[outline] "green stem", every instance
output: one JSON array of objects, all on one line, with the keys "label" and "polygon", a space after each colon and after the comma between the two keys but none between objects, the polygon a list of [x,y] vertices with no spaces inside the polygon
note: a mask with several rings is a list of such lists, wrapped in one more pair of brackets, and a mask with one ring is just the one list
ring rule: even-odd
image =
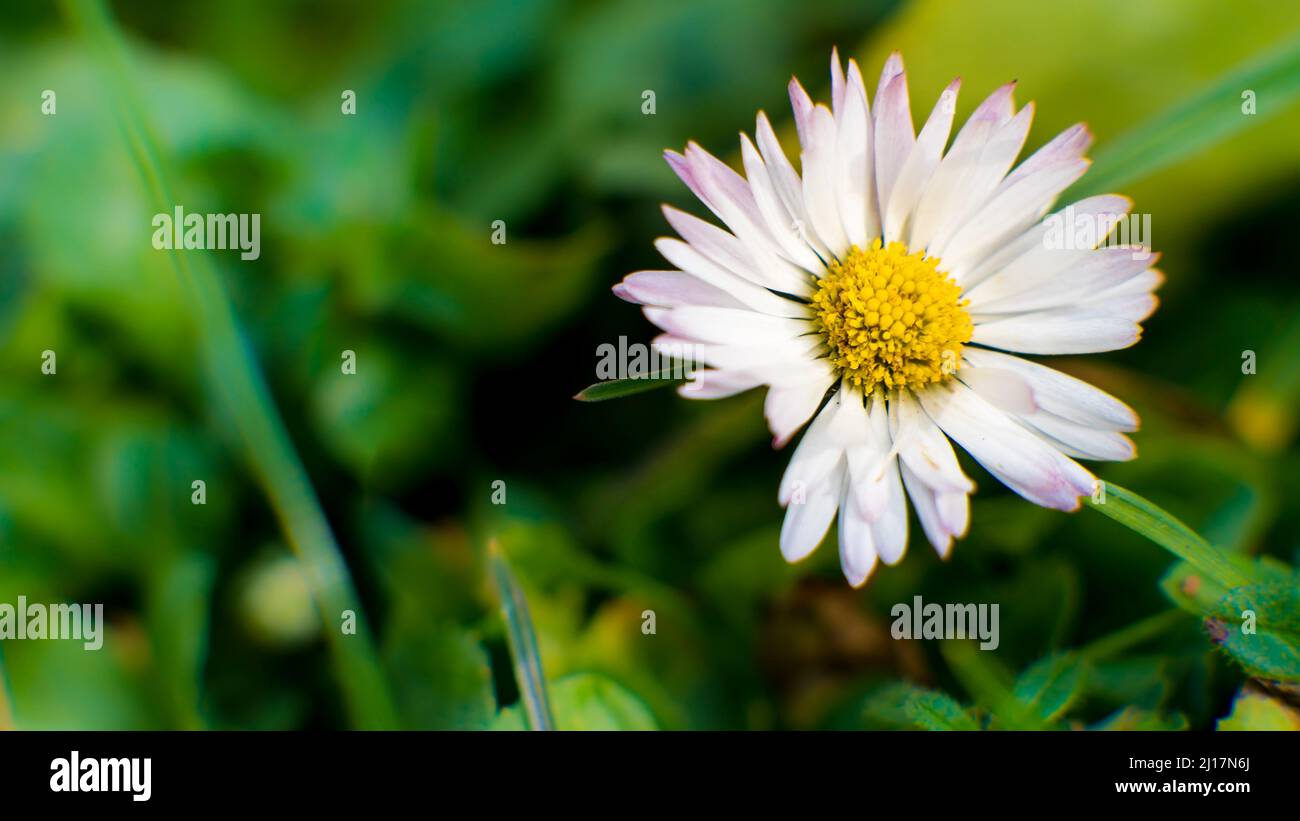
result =
[{"label": "green stem", "polygon": [[1079,650],[1080,657],[1091,662],[1105,661],[1131,648],[1142,644],[1157,637],[1175,625],[1188,620],[1187,614],[1177,609],[1170,609],[1138,621],[1094,641]]},{"label": "green stem", "polygon": [[[305,471],[290,440],[224,288],[205,253],[191,255],[174,249],[169,256],[187,298],[198,334],[201,357],[209,383],[215,387],[242,440],[247,456],[292,548],[301,560],[320,613],[353,724],[367,728],[396,727],[396,715],[350,575]],[[169,213],[175,204],[168,172],[131,78],[125,43],[102,0],[63,0],[64,12],[85,34],[101,60],[127,146],[155,210]],[[357,630],[354,635],[344,635],[341,628],[344,611],[355,613]]]},{"label": "green stem", "polygon": [[1104,483],[1104,494],[1089,500],[1090,506],[1159,545],[1227,588],[1250,583],[1252,579],[1228,558],[1226,554],[1212,546],[1194,531],[1171,514],[1138,494],[1111,483]]}]

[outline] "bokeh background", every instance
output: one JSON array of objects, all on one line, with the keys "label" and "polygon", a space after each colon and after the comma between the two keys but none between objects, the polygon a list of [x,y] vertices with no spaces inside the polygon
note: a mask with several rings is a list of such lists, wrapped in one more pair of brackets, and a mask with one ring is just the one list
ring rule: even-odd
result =
[{"label": "bokeh background", "polygon": [[[967,461],[979,484],[970,536],[942,563],[914,529],[909,555],[856,592],[843,583],[832,546],[793,568],[779,558],[776,487],[789,453],[772,452],[757,393],[712,403],[686,402],[667,390],[591,405],[570,398],[593,380],[601,343],[650,340],[653,328],[608,289],[628,271],[662,266],[650,242],[666,232],[659,202],[702,213],[660,158],[692,138],[729,160],[760,107],[789,132],[785,84],[792,73],[826,100],[830,46],[857,57],[872,78],[890,50],[904,51],[917,123],[952,76],[963,76],[959,121],[995,86],[1018,77],[1018,101],[1038,101],[1029,150],[1082,119],[1103,147],[1300,32],[1300,7],[1268,2],[1098,0],[1090,3],[780,0],[510,0],[352,3],[112,3],[111,33],[132,69],[118,78],[73,5],[7,1],[0,13],[0,600],[105,602],[110,631],[102,651],[50,640],[1,643],[7,723],[23,728],[316,728],[392,724],[415,729],[523,726],[512,650],[486,548],[494,539],[525,599],[560,727],[773,728],[932,727],[930,705],[983,726],[1167,727],[1296,726],[1285,696],[1253,687],[1192,613],[1168,553],[1092,511],[1066,515],[1025,504]],[[1300,377],[1300,287],[1293,249],[1300,198],[1300,106],[1261,95],[1254,124],[1124,188],[1151,221],[1168,284],[1137,348],[1060,364],[1131,402],[1144,418],[1136,463],[1098,466],[1099,475],[1151,497],[1227,550],[1298,560],[1300,456],[1294,444]],[[133,92],[186,211],[262,214],[261,259],[191,251],[226,294],[240,342],[209,355],[202,329],[224,310],[184,286],[173,257],[150,246],[155,206],[122,128],[122,88]],[[313,600],[313,547],[297,551],[273,500],[292,465],[250,433],[245,418],[279,419],[333,533],[370,630],[340,639],[339,614]],[[1001,647],[981,654],[965,643],[892,641],[889,608],[917,594],[932,602],[999,602]],[[1045,663],[1073,665],[1050,709],[1029,719],[1014,701]],[[254,364],[268,391],[248,393],[226,354]],[[41,115],[42,90],[57,91],[57,115]],[[357,92],[357,115],[340,114],[342,90]],[[41,374],[42,351],[57,352],[57,375]],[[356,351],[357,374],[341,374],[341,351]],[[206,481],[206,505],[191,504],[192,480]],[[1258,374],[1241,373],[1246,350],[1258,354]],[[491,243],[493,221],[506,222],[507,243]],[[642,114],[643,91],[655,91],[655,114]]]}]

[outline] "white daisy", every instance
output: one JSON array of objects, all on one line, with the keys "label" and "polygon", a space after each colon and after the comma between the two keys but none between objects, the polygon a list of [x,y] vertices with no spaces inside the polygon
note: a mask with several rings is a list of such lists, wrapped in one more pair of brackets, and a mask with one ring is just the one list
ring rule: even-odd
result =
[{"label": "white daisy", "polygon": [[[1073,377],[1009,353],[1076,354],[1122,349],[1136,342],[1162,279],[1151,255],[1120,247],[1057,248],[1043,241],[1051,224],[1044,218],[1056,197],[1086,171],[1090,134],[1082,123],[1062,133],[1013,169],[1030,127],[1034,104],[1015,110],[1012,83],[995,90],[974,112],[947,149],[959,80],[948,86],[918,135],[914,132],[902,59],[889,57],[871,109],[859,67],[832,54],[832,106],[815,105],[795,78],[788,86],[801,148],[801,175],[788,161],[765,114],[757,114],[756,144],[742,134],[743,177],[695,144],[665,156],[676,173],[730,231],[667,206],[664,214],[682,239],[660,238],[655,246],[677,270],[634,272],[613,289],[665,332],[655,342],[675,351],[688,344],[706,366],[681,393],[691,398],[718,398],[767,385],[765,414],[778,448],[812,419],[783,476],[778,499],[787,510],[779,541],[788,561],[806,558],[822,541],[838,511],[839,552],[844,574],[855,587],[865,582],[879,560],[892,565],[903,557],[908,537],[908,496],[929,541],[943,557],[968,528],[971,481],[962,473],[950,438],[999,480],[1032,503],[1074,511],[1097,480],[1073,459],[1122,460],[1133,458],[1137,415],[1122,402]],[[1107,194],[1073,203],[1073,219],[1128,214],[1129,200]]]}]

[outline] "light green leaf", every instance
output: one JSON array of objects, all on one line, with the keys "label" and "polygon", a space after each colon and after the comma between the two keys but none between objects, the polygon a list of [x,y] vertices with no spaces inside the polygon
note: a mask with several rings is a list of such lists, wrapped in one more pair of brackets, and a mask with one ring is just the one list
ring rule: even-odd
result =
[{"label": "light green leaf", "polygon": [[[555,710],[555,729],[577,731],[612,730],[656,730],[657,725],[653,716],[643,701],[636,695],[619,684],[603,676],[589,673],[580,673],[564,677],[551,684],[551,702]],[[518,704],[502,710],[492,728],[499,730],[525,730],[525,720]]]},{"label": "light green leaf", "polygon": [[1101,721],[1091,726],[1091,730],[1114,731],[1173,731],[1184,730],[1188,727],[1186,717],[1179,713],[1167,714],[1135,707],[1125,707]]},{"label": "light green leaf", "polygon": [[1282,701],[1252,687],[1248,686],[1239,691],[1233,703],[1230,714],[1217,722],[1216,730],[1262,731],[1279,730],[1300,731],[1300,711]]}]

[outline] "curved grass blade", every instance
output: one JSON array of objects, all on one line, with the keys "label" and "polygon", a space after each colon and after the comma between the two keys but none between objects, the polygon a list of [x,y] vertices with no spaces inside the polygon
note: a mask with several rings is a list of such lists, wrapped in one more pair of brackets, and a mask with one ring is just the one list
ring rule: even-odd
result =
[{"label": "curved grass blade", "polygon": [[649,373],[645,377],[609,380],[593,384],[576,394],[573,398],[585,402],[593,402],[619,398],[670,386],[685,384],[690,380],[682,375],[683,371],[679,368],[668,367]]},{"label": "curved grass blade", "polygon": [[[293,549],[302,559],[309,585],[323,621],[333,660],[354,725],[376,729],[396,727],[396,714],[346,565],[303,466],[293,446],[229,299],[206,253],[187,254],[174,249],[169,255],[185,294],[199,340],[202,362],[208,381],[215,387],[245,446],[246,455]],[[64,13],[86,37],[100,61],[127,148],[153,206],[160,212],[170,211],[175,203],[169,170],[155,140],[131,74],[125,43],[102,0],[63,0]],[[344,636],[338,622],[345,610],[357,615],[356,634]]]},{"label": "curved grass blade", "polygon": [[555,728],[539,651],[525,597],[497,541],[493,539],[489,542],[488,551],[492,576],[499,596],[515,673],[528,728],[534,730],[550,730]]},{"label": "curved grass blade", "polygon": [[1102,493],[1089,499],[1090,506],[1164,548],[1227,588],[1250,583],[1252,578],[1229,559],[1227,555],[1213,547],[1194,531],[1171,514],[1139,495],[1119,486],[1106,482]]},{"label": "curved grass blade", "polygon": [[[1238,132],[1256,126],[1284,110],[1300,97],[1300,37],[1258,59],[1231,71],[1207,89],[1113,141],[1098,151],[1088,174],[1061,196],[1063,203],[1089,196],[1117,190],[1218,143]],[[1259,106],[1254,115],[1246,115],[1242,109],[1244,90],[1253,91]]]}]

